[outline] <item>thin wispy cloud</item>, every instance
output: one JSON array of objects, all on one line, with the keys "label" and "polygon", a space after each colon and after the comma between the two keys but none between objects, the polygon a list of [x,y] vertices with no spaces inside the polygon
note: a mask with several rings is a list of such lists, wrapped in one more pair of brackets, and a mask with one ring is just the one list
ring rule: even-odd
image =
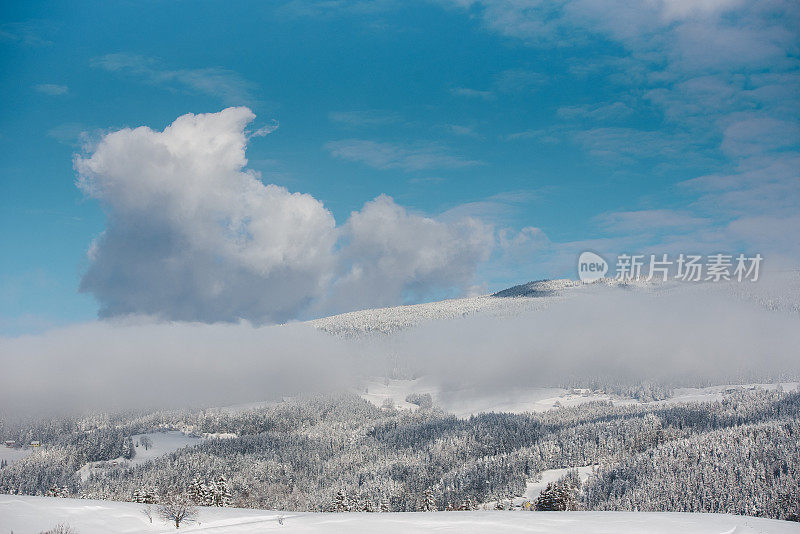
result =
[{"label": "thin wispy cloud", "polygon": [[63,144],[78,148],[87,138],[88,135],[86,126],[80,123],[74,122],[60,124],[48,130],[47,135],[52,138]]},{"label": "thin wispy cloud", "polygon": [[466,217],[471,217],[494,225],[499,228],[509,225],[515,217],[519,215],[520,211],[530,207],[532,203],[541,199],[543,195],[541,191],[529,190],[515,190],[497,193],[483,199],[462,203],[447,210],[440,216],[444,220],[456,220]]},{"label": "thin wispy cloud", "polygon": [[358,162],[377,169],[400,169],[406,171],[415,171],[435,169],[454,169],[481,165],[479,161],[452,154],[443,147],[436,144],[405,145],[401,144],[360,139],[345,139],[326,143],[325,148],[332,156],[349,161]]},{"label": "thin wispy cloud", "polygon": [[517,69],[509,69],[502,71],[495,75],[488,85],[488,89],[478,89],[462,86],[451,89],[451,93],[456,96],[486,100],[493,100],[500,94],[528,93],[544,86],[550,80],[547,75],[535,71],[519,68]]},{"label": "thin wispy cloud", "polygon": [[[681,191],[700,195],[685,209],[689,219],[710,217],[723,222],[710,242],[707,227],[701,226],[691,237],[685,234],[679,238],[685,243],[695,239],[698,246],[744,239],[754,248],[761,242],[779,255],[783,252],[757,230],[773,229],[780,235],[796,235],[800,227],[786,207],[800,197],[796,167],[799,152],[797,111],[800,99],[796,57],[800,6],[792,1],[763,2],[717,1],[703,2],[663,1],[609,4],[598,0],[571,0],[555,3],[456,0],[445,4],[466,10],[483,22],[485,29],[533,47],[558,51],[574,76],[599,80],[630,100],[562,106],[556,116],[584,127],[556,133],[558,139],[571,138],[593,157],[618,169],[647,162],[655,172],[669,167],[689,175]],[[586,123],[633,119],[642,114],[653,119],[649,127],[603,127]],[[507,139],[545,139],[554,129],[533,128],[509,135]],[[665,232],[675,230],[675,217],[653,217],[663,223]],[[704,177],[703,167],[725,169]],[[586,53],[590,49],[600,50],[599,54]],[[609,50],[608,42],[620,47]],[[692,180],[693,171],[702,176]]]},{"label": "thin wispy cloud", "polygon": [[0,25],[0,41],[10,42],[29,47],[42,47],[52,45],[53,41],[43,37],[44,29],[50,25],[46,22],[42,21],[31,21],[27,22],[8,23]]},{"label": "thin wispy cloud", "polygon": [[532,139],[544,143],[557,143],[562,141],[562,132],[560,129],[546,128],[548,129],[543,128],[539,129],[532,129],[515,132],[505,135],[503,139],[510,141],[525,140]]},{"label": "thin wispy cloud", "polygon": [[634,233],[659,229],[696,229],[710,223],[708,219],[697,217],[682,211],[666,209],[652,209],[646,210],[613,212],[600,215],[594,219],[605,231]]},{"label": "thin wispy cloud", "polygon": [[679,183],[677,187],[701,195],[696,203],[703,208],[720,210],[732,216],[752,215],[769,212],[782,216],[795,214],[800,203],[800,155],[794,152],[787,152],[767,158],[751,158],[745,161],[743,165],[731,171],[705,175]]},{"label": "thin wispy cloud", "polygon": [[613,102],[593,105],[573,106],[565,106],[558,109],[557,113],[559,117],[566,119],[574,119],[596,121],[602,121],[625,118],[633,114],[634,110],[629,106],[622,102]]},{"label": "thin wispy cloud", "polygon": [[549,80],[549,76],[535,71],[524,69],[510,69],[500,72],[496,77],[494,83],[494,87],[496,91],[504,93],[527,92],[540,88],[546,84]]},{"label": "thin wispy cloud", "polygon": [[276,11],[282,15],[294,17],[338,17],[344,15],[363,17],[368,16],[377,17],[398,7],[399,3],[394,0],[290,0],[281,5]]},{"label": "thin wispy cloud", "polygon": [[52,96],[55,96],[67,94],[69,90],[67,85],[63,85],[53,84],[46,83],[44,84],[39,84],[35,86],[35,90],[40,93]]},{"label": "thin wispy cloud", "polygon": [[382,126],[399,123],[403,121],[402,117],[398,114],[390,111],[380,110],[356,110],[352,111],[335,111],[329,112],[328,117],[331,122],[351,127],[371,127]]},{"label": "thin wispy cloud", "polygon": [[456,136],[469,137],[477,139],[481,138],[481,136],[474,127],[470,126],[455,124],[450,124],[443,126],[447,131]]},{"label": "thin wispy cloud", "polygon": [[683,133],[673,133],[660,130],[643,130],[634,128],[618,127],[599,127],[586,130],[578,130],[571,133],[573,139],[584,147],[589,154],[606,162],[617,166],[621,163],[631,163],[637,161],[660,159],[667,157],[676,159],[680,158],[683,165],[700,156],[696,149],[702,144],[702,139]]},{"label": "thin wispy cloud", "polygon": [[492,91],[486,90],[478,90],[470,88],[464,87],[457,87],[450,90],[453,95],[471,98],[476,98],[480,99],[487,100],[493,99],[495,95]]},{"label": "thin wispy cloud", "polygon": [[234,71],[218,67],[210,67],[190,69],[176,69],[165,66],[159,59],[135,54],[115,53],[95,58],[90,62],[93,66],[112,72],[137,78],[143,82],[176,90],[200,93],[220,98],[224,105],[254,104],[256,100],[253,94],[254,85]]}]

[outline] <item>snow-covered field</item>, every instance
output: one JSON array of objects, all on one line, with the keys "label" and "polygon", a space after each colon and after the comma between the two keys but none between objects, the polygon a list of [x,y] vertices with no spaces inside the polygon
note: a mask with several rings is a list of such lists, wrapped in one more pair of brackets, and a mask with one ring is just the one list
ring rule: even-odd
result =
[{"label": "snow-covered field", "polygon": [[0,460],[4,460],[11,464],[23,458],[32,453],[35,450],[31,448],[11,448],[0,445]]},{"label": "snow-covered field", "polygon": [[152,444],[147,450],[141,444],[136,449],[136,454],[134,458],[129,461],[134,466],[170,453],[183,447],[188,446],[195,445],[201,442],[202,438],[175,431],[167,432],[154,432],[132,436],[134,443],[140,442],[141,438],[145,436],[149,438]]},{"label": "snow-covered field", "polygon": [[[515,499],[515,504],[520,504],[525,501],[534,502],[539,496],[542,490],[546,488],[549,483],[556,482],[570,471],[570,468],[555,469],[542,471],[537,481],[526,483],[526,491],[522,497]],[[586,481],[592,473],[596,466],[582,466],[575,468],[582,482]]]},{"label": "snow-covered field", "polygon": [[674,390],[674,394],[671,398],[656,402],[669,404],[683,402],[710,402],[720,400],[726,395],[739,388],[772,390],[780,387],[787,391],[796,391],[800,385],[798,382],[783,382],[779,384],[760,384],[730,385],[713,386],[702,388],[678,388]]},{"label": "snow-covered field", "polygon": [[134,458],[129,460],[118,458],[109,462],[90,462],[81,467],[78,473],[82,480],[86,480],[92,472],[105,469],[111,464],[115,465],[122,464],[137,465],[170,453],[183,447],[195,445],[201,442],[202,438],[177,431],[168,431],[134,435],[132,439],[134,443],[140,443],[141,438],[145,436],[149,438],[152,445],[146,449],[140,444],[136,449],[136,454]]},{"label": "snow-covered field", "polygon": [[[404,401],[411,394],[430,394],[434,405],[459,417],[468,417],[479,413],[496,412],[518,413],[533,412],[541,412],[560,407],[569,407],[596,401],[611,401],[618,405],[641,404],[637,399],[584,390],[568,390],[561,388],[547,388],[533,387],[525,389],[509,390],[493,395],[488,395],[465,390],[442,392],[435,383],[423,377],[415,380],[384,380],[377,378],[367,381],[359,393],[361,397],[379,407],[389,398],[397,409],[418,409],[417,405]],[[669,399],[651,402],[650,404],[673,404],[687,402],[711,402],[719,400],[739,388],[751,389],[758,388],[767,390],[777,388],[779,384],[747,384],[745,385],[724,385],[701,388],[677,388]],[[799,382],[784,382],[779,385],[786,391],[795,391],[800,386]]]},{"label": "snow-covered field", "polygon": [[[800,532],[800,524],[759,518],[711,514],[606,512],[537,512],[503,511],[390,513],[302,513],[226,508],[201,508],[198,523],[182,526],[179,532],[202,532],[248,534],[267,532],[308,533],[375,533],[388,534],[433,532],[466,534],[522,532],[536,534],[562,533],[597,534],[787,534]],[[79,534],[122,534],[175,532],[175,528],[154,517],[152,525],[141,511],[143,504],[22,496],[0,495],[0,533],[12,532],[16,534],[37,533],[61,523],[68,524]]]},{"label": "snow-covered field", "polygon": [[479,413],[494,412],[520,413],[545,411],[559,406],[574,406],[588,402],[611,399],[616,401],[633,402],[637,401],[609,395],[575,392],[560,388],[544,388],[534,387],[517,390],[509,390],[493,395],[466,390],[449,390],[443,393],[436,384],[424,377],[416,380],[384,380],[376,379],[368,381],[360,393],[361,397],[379,407],[389,398],[398,409],[418,409],[417,405],[406,402],[406,397],[411,394],[431,394],[434,405],[459,417],[468,417]]}]

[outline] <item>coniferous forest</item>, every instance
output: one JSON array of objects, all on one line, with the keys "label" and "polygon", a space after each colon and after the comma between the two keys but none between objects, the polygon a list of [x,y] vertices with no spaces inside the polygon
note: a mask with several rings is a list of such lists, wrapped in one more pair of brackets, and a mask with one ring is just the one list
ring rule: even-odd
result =
[{"label": "coniferous forest", "polygon": [[[475,509],[481,507],[513,508],[512,500],[523,496],[528,482],[535,481],[545,470],[594,466],[584,481],[573,471],[547,487],[536,500],[515,507],[528,510],[614,510],[715,512],[797,520],[800,509],[800,391],[736,388],[717,401],[701,403],[646,403],[619,405],[606,401],[525,414],[485,413],[460,419],[424,402],[421,409],[400,411],[389,405],[379,408],[353,393],[297,398],[259,409],[236,412],[210,410],[112,414],[24,421],[4,421],[0,430],[1,439],[24,443],[39,439],[41,446],[24,458],[0,468],[0,492],[156,503],[179,494],[199,505],[248,507],[302,511],[395,511]],[[194,444],[140,463],[129,461],[148,448],[147,433],[174,432],[207,437]]]}]

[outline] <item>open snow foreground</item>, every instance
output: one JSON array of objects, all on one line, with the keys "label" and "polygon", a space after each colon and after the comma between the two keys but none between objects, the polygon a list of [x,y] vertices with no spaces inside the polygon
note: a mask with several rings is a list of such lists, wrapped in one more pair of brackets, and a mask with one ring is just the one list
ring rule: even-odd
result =
[{"label": "open snow foreground", "polygon": [[[269,531],[293,533],[378,533],[383,534],[428,532],[445,533],[502,533],[506,532],[600,534],[776,534],[800,532],[800,524],[759,518],[712,514],[612,512],[529,512],[515,511],[364,513],[303,513],[227,508],[201,508],[198,523],[183,525],[179,532],[203,532],[248,534]],[[26,496],[0,495],[0,533],[35,534],[61,524],[67,524],[78,534],[90,534],[175,532],[175,528],[154,517],[152,525],[141,511],[144,505],[132,503]]]}]

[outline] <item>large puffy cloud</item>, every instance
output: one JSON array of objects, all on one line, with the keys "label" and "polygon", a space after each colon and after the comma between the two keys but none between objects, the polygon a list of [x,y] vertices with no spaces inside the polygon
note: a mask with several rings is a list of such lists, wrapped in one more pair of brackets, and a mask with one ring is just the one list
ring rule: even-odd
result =
[{"label": "large puffy cloud", "polygon": [[[283,321],[301,316],[309,310],[339,311],[352,306],[393,303],[410,292],[421,297],[443,288],[460,292],[472,280],[477,264],[491,245],[491,231],[474,220],[443,222],[408,214],[386,196],[369,203],[342,228],[336,228],[333,216],[319,201],[307,194],[292,193],[279,186],[262,184],[257,173],[246,169],[247,126],[255,117],[249,109],[240,106],[215,113],[181,116],[161,132],[145,127],[123,129],[105,135],[90,154],[75,158],[79,187],[89,196],[100,201],[107,215],[107,230],[91,245],[89,266],[80,289],[93,294],[101,304],[100,315],[106,317],[141,313],[165,319],[212,322],[246,319],[257,323]],[[334,252],[337,240],[344,236],[343,252]],[[346,276],[330,290],[337,272]],[[358,296],[343,298],[345,288]]]},{"label": "large puffy cloud", "polygon": [[361,308],[394,304],[401,300],[416,300],[436,294],[452,294],[453,288],[465,288],[473,279],[477,265],[488,258],[494,239],[491,227],[474,218],[468,217],[452,221],[439,220],[410,213],[387,196],[382,195],[365,205],[361,211],[353,213],[344,228],[345,235],[342,262],[345,271],[335,284],[329,302],[332,308]]},{"label": "large puffy cloud", "polygon": [[310,300],[322,292],[331,270],[335,228],[333,216],[312,196],[288,192],[279,186],[262,184],[255,173],[245,170],[246,125],[255,117],[248,108],[230,108],[218,113],[181,116],[161,133],[146,127],[116,131],[105,136],[90,156],[76,159],[80,188],[101,202],[108,216],[108,226],[90,250],[90,266],[82,281],[81,290],[93,293],[101,304],[101,316],[135,313],[150,314],[172,319],[215,321],[241,317],[257,321],[292,318]]}]

